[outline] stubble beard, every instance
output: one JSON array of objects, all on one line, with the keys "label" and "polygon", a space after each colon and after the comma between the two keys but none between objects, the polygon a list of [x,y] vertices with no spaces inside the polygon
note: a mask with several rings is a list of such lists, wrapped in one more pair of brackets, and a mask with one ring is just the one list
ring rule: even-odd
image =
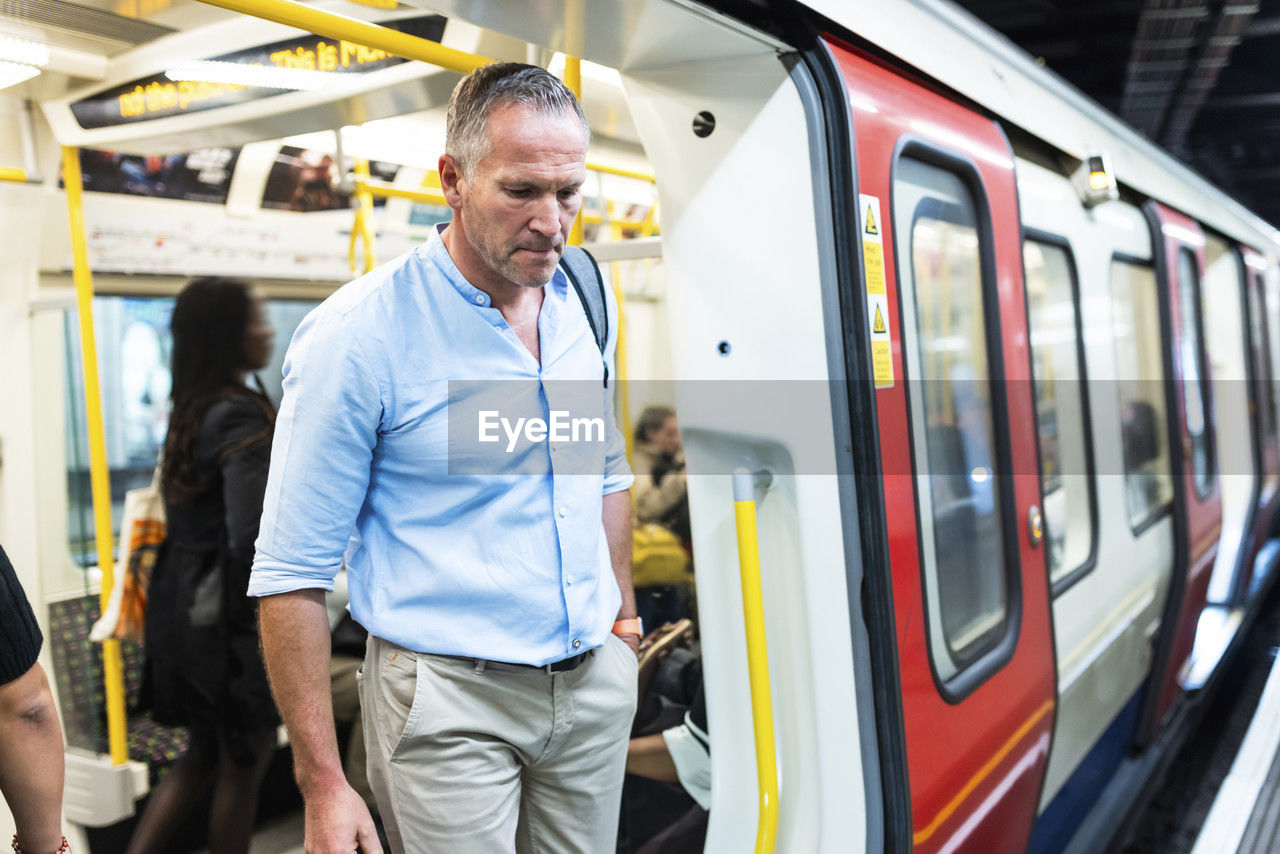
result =
[{"label": "stubble beard", "polygon": [[[517,244],[508,244],[496,249],[485,239],[484,235],[476,235],[476,239],[470,240],[473,248],[487,266],[508,282],[521,287],[530,288],[541,288],[546,286],[554,276],[555,264],[544,274],[540,271],[533,274],[516,260],[515,253],[522,247]],[[563,252],[563,244],[552,244],[549,249],[558,249],[557,264]]]}]

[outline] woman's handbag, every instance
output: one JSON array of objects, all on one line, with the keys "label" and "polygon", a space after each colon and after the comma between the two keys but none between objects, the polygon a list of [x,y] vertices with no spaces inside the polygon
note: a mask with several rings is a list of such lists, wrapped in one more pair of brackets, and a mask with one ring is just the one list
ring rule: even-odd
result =
[{"label": "woman's handbag", "polygon": [[125,496],[116,579],[106,610],[90,631],[90,639],[99,642],[112,638],[142,643],[150,578],[167,531],[164,500],[159,484],[161,467],[157,466],[152,482],[145,487],[127,491]]}]

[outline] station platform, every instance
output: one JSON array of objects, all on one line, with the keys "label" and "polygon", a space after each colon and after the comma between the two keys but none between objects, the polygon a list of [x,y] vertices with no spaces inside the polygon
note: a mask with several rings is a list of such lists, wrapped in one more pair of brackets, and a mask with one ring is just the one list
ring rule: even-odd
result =
[{"label": "station platform", "polygon": [[1192,849],[1192,854],[1257,854],[1280,851],[1280,658],[1273,662],[1267,681],[1248,729],[1229,771],[1220,786],[1209,813]]}]

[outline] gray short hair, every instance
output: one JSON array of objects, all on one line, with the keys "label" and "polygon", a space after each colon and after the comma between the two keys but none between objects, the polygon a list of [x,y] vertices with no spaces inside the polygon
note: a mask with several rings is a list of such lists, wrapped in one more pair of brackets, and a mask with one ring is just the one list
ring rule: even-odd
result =
[{"label": "gray short hair", "polygon": [[468,176],[475,165],[489,153],[490,142],[487,130],[488,117],[499,107],[512,103],[521,103],[543,114],[559,115],[571,113],[577,117],[583,128],[585,142],[589,145],[590,133],[585,114],[577,98],[559,79],[537,66],[513,62],[497,62],[483,66],[464,77],[453,90],[447,112],[445,150],[453,159],[464,176]]}]

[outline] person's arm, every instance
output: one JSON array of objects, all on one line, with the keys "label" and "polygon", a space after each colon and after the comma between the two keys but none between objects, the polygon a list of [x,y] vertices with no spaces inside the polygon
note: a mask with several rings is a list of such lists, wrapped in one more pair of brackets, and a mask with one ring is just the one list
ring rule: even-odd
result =
[{"label": "person's arm", "polygon": [[263,597],[259,605],[262,645],[273,692],[282,713],[293,751],[295,776],[305,801],[305,848],[311,854],[350,851],[353,841],[364,852],[381,852],[372,818],[362,798],[354,791],[345,778],[336,739],[330,690],[330,638],[323,590],[299,590]]},{"label": "person's arm", "polygon": [[381,386],[356,334],[340,314],[323,306],[308,316],[295,335],[285,366],[284,395],[277,421],[249,594],[258,597],[261,636],[268,675],[294,749],[295,773],[305,801],[306,849],[313,854],[353,850],[357,843],[364,852],[380,852],[368,810],[343,777],[332,720],[329,677],[330,639],[322,592],[331,588],[369,486],[371,462],[383,416]]},{"label": "person's arm", "polygon": [[[605,453],[602,490],[602,519],[612,567],[621,595],[621,604],[615,620],[629,619],[637,616],[635,596],[631,576],[632,551],[633,547],[631,494],[630,489],[634,480],[626,455],[625,441],[617,425],[614,396],[614,387],[603,389],[607,447]],[[610,368],[609,376],[616,377],[614,367],[617,342],[618,314],[614,293],[605,279],[605,305],[610,333],[606,342],[605,359]],[[637,634],[620,636],[637,654],[641,637]]]},{"label": "person's arm", "polygon": [[687,490],[687,481],[684,469],[666,472],[659,483],[650,476],[642,487],[641,477],[637,476],[635,487],[638,520],[649,522],[657,521],[663,518],[685,497]]},{"label": "person's arm", "polygon": [[64,759],[62,733],[47,678],[38,662],[22,676],[0,686],[0,788],[14,818],[19,845],[27,854],[49,854],[58,850],[61,843],[61,809],[64,779]]},{"label": "person's arm", "polygon": [[[631,503],[629,489],[604,495],[602,503],[603,507],[602,513],[612,567],[622,598],[617,620],[633,618],[637,615],[635,597],[631,577],[632,538]],[[627,634],[619,636],[637,653],[640,640],[639,634]]]},{"label": "person's arm", "polygon": [[679,782],[678,773],[662,733],[633,738],[629,741],[625,769],[626,773],[664,782],[674,783]]}]

